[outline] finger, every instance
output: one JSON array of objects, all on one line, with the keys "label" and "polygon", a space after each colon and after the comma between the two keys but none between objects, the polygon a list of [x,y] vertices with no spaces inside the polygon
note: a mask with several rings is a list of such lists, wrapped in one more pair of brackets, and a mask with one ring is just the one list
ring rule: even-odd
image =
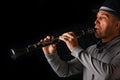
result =
[{"label": "finger", "polygon": [[69,41],[69,37],[65,36],[59,36],[59,39],[65,42]]},{"label": "finger", "polygon": [[45,42],[50,41],[50,36],[47,36],[43,39]]},{"label": "finger", "polygon": [[68,32],[71,36],[75,36],[75,33],[73,32]]},{"label": "finger", "polygon": [[74,38],[74,36],[75,36],[73,32],[68,32],[66,33],[65,33],[61,36],[64,36],[70,38]]},{"label": "finger", "polygon": [[48,39],[51,39],[51,37],[49,36],[45,37]]},{"label": "finger", "polygon": [[52,44],[52,47],[55,48],[56,48],[56,44]]}]

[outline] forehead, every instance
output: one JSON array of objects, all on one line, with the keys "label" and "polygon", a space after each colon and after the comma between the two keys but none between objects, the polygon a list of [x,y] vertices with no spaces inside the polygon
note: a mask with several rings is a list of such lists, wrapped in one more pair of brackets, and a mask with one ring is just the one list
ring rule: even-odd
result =
[{"label": "forehead", "polygon": [[117,17],[110,12],[103,10],[99,10],[97,14],[97,16],[105,16],[110,18],[119,19]]},{"label": "forehead", "polygon": [[98,15],[110,15],[113,16],[108,12],[103,10],[99,10],[97,14]]},{"label": "forehead", "polygon": [[119,18],[112,13],[104,10],[99,10],[97,14],[97,16],[104,16],[118,20],[120,20]]}]

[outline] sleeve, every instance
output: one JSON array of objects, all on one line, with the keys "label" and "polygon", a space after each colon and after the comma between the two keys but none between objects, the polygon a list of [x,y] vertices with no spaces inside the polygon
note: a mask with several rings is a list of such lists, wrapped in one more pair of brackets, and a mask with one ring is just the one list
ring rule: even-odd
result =
[{"label": "sleeve", "polygon": [[59,77],[69,77],[69,76],[77,74],[82,72],[83,68],[82,70],[83,67],[79,60],[76,58],[73,59],[67,62],[64,61],[60,59],[60,58],[57,53],[58,52],[55,53],[51,55],[52,54],[48,55],[45,55],[48,62],[52,68],[57,74]]},{"label": "sleeve", "polygon": [[[82,49],[82,48],[78,46],[78,48],[77,46],[71,54],[73,56],[77,58],[83,65],[83,66],[89,70],[91,70],[97,74],[99,75],[111,77],[109,76],[113,74],[113,71],[114,73],[117,69],[118,68],[120,67],[120,53],[119,51],[117,56],[116,54],[116,56],[112,62],[110,64],[106,63],[103,62],[95,58],[94,58],[89,54],[88,53],[86,49],[86,51]],[[120,75],[120,72],[119,73]]]},{"label": "sleeve", "polygon": [[120,51],[117,56],[116,56],[112,62],[113,63],[117,63],[114,65],[114,69],[115,69],[111,75],[108,80],[120,80]]}]

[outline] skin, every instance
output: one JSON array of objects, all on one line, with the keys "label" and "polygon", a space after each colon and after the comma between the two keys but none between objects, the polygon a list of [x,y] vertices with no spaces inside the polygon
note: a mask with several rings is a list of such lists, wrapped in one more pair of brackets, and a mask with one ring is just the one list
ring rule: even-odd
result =
[{"label": "skin", "polygon": [[[95,34],[96,38],[100,38],[104,44],[104,42],[108,42],[110,41],[116,37],[120,35],[120,20],[119,20],[114,16],[108,12],[102,10],[98,10],[100,11],[97,13],[97,16],[95,22]],[[64,41],[71,52],[79,45],[78,42],[76,35],[72,32],[67,32],[65,33],[64,33],[60,36],[59,37],[60,40]],[[52,44],[44,47],[42,47],[44,54],[54,54],[52,53],[56,52],[56,44]],[[48,36],[42,40],[41,41],[41,42],[44,41],[46,42],[52,40],[50,39],[55,39],[52,37]]]},{"label": "skin", "polygon": [[97,15],[97,18],[95,22],[95,27],[96,31],[95,35],[97,38],[101,38],[102,40],[102,42],[108,42],[112,40],[113,38],[117,37],[120,33],[119,34],[120,26],[120,21],[118,19],[108,12],[100,10]]}]

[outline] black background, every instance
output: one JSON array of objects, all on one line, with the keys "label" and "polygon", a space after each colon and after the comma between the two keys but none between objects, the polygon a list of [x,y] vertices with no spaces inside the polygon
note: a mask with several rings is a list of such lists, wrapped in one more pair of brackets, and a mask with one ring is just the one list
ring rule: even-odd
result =
[{"label": "black background", "polygon": [[[17,1],[15,4],[11,3],[8,2],[10,9],[6,9],[5,18],[3,18],[3,26],[1,30],[1,48],[1,60],[1,72],[5,77],[3,78],[20,79],[30,79],[32,78],[42,80],[40,79],[60,80],[78,80],[82,79],[82,74],[80,74],[66,78],[61,78],[56,75],[47,62],[41,49],[38,51],[33,51],[32,54],[28,55],[24,55],[20,57],[15,60],[12,59],[10,55],[10,49],[13,48],[25,48],[27,45],[32,44],[37,42],[48,35],[51,35],[58,36],[65,32],[70,31],[79,31],[80,29],[84,29],[88,27],[93,27],[96,14],[91,11],[94,9],[98,9],[101,4],[104,0],[96,0],[92,2],[87,0],[81,1],[83,0],[36,0],[36,5],[35,3],[34,8],[31,8],[31,5],[33,5],[33,3],[27,3]],[[65,44],[61,43],[62,44],[58,44],[58,50],[59,48],[61,58],[66,61],[72,58],[74,58],[68,53],[70,53]],[[94,37],[95,36],[89,36],[81,38],[80,43],[84,48],[85,48],[94,43],[97,41]]]}]

